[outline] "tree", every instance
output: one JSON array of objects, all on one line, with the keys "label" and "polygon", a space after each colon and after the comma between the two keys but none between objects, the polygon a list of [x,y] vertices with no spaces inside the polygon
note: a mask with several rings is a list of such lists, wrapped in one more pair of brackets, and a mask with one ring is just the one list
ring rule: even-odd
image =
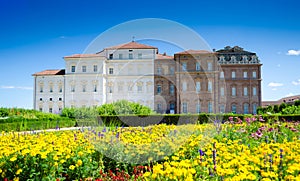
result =
[{"label": "tree", "polygon": [[285,103],[281,103],[279,107],[279,111],[282,112],[283,109],[287,107],[287,104]]},{"label": "tree", "polygon": [[99,116],[100,115],[126,115],[130,114],[139,115],[148,115],[154,113],[149,107],[142,105],[138,103],[130,102],[126,100],[119,100],[119,101],[108,104],[104,104],[101,106],[97,108]]},{"label": "tree", "polygon": [[296,100],[294,103],[295,106],[300,106],[300,100]]}]

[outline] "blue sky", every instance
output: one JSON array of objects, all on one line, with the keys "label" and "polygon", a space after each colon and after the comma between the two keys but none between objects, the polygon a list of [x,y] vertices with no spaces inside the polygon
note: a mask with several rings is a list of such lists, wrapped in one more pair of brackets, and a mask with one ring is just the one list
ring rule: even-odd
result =
[{"label": "blue sky", "polygon": [[[108,1],[94,0],[90,1],[74,0],[46,0],[42,1],[34,0],[1,0],[0,5],[0,58],[1,62],[0,71],[0,107],[19,107],[32,108],[33,102],[33,78],[30,74],[46,69],[64,68],[63,56],[70,55],[76,53],[82,53],[89,44],[100,34],[112,27],[127,21],[144,18],[162,18],[178,22],[192,29],[205,39],[211,48],[220,49],[228,45],[233,46],[238,45],[249,51],[256,52],[263,64],[262,70],[263,82],[263,100],[276,100],[284,96],[300,94],[300,75],[299,71],[300,63],[300,16],[299,12],[300,2],[296,0],[263,1],[259,0],[203,1],[197,0],[173,1],[160,1],[156,0],[148,1]],[[105,47],[99,47],[100,51]]]}]

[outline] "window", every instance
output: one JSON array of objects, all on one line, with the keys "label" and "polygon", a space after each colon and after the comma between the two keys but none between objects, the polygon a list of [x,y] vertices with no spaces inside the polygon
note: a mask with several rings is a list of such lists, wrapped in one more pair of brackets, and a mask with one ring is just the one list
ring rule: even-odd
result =
[{"label": "window", "polygon": [[50,101],[52,101],[52,98],[49,98]]},{"label": "window", "polygon": [[160,94],[162,90],[161,89],[161,85],[157,85],[157,94]]},{"label": "window", "polygon": [[236,88],[234,87],[232,87],[232,96],[236,96]]},{"label": "window", "polygon": [[243,90],[244,96],[248,96],[248,88],[246,87],[245,86]]},{"label": "window", "polygon": [[234,113],[236,113],[236,105],[234,104],[232,104],[231,108],[231,112]]},{"label": "window", "polygon": [[235,79],[236,77],[236,72],[234,71],[232,71],[232,79]]},{"label": "window", "polygon": [[52,94],[53,90],[53,85],[50,85],[49,88],[49,92],[51,92]]},{"label": "window", "polygon": [[71,72],[75,72],[76,67],[75,66],[71,66]]},{"label": "window", "polygon": [[253,106],[253,112],[252,110],[253,114],[257,114],[257,104],[254,103]]},{"label": "window", "polygon": [[175,110],[175,103],[170,103],[170,110]]},{"label": "window", "polygon": [[93,71],[96,72],[98,71],[98,69],[97,65],[93,65]]},{"label": "window", "polygon": [[207,69],[208,71],[212,71],[212,63],[210,62],[208,62],[208,63],[207,67],[208,65]]},{"label": "window", "polygon": [[160,111],[162,110],[162,106],[161,103],[158,103],[157,106],[157,110]]},{"label": "window", "polygon": [[174,67],[170,67],[170,74],[173,75],[174,75],[175,72]]},{"label": "window", "polygon": [[187,70],[187,63],[183,62],[182,65],[182,70],[185,71]]},{"label": "window", "polygon": [[253,96],[256,96],[257,94],[257,92],[256,87],[253,87]]},{"label": "window", "polygon": [[157,70],[157,74],[160,75],[161,75],[162,71],[161,67],[158,67]]},{"label": "window", "polygon": [[225,106],[224,105],[220,105],[220,113],[224,113],[225,111]]},{"label": "window", "polygon": [[208,92],[212,92],[212,82],[210,80],[208,83]]},{"label": "window", "polygon": [[201,113],[201,106],[199,102],[196,104],[196,113]]},{"label": "window", "polygon": [[188,111],[187,103],[185,102],[183,102],[182,105],[182,111],[183,113],[187,113]]},{"label": "window", "polygon": [[109,54],[109,59],[113,59],[113,54]]},{"label": "window", "polygon": [[223,98],[224,94],[224,87],[221,87],[220,90],[220,94]]},{"label": "window", "polygon": [[97,92],[97,85],[95,83],[94,88],[94,92]]},{"label": "window", "polygon": [[129,53],[129,59],[133,59],[133,54],[131,53]]},{"label": "window", "polygon": [[39,107],[39,111],[42,112],[42,107]]},{"label": "window", "polygon": [[139,53],[138,56],[139,59],[142,59],[142,53]]},{"label": "window", "polygon": [[59,85],[59,91],[61,94],[62,90],[62,85]]},{"label": "window", "polygon": [[184,82],[182,84],[182,90],[183,92],[187,91],[187,84],[188,83]]},{"label": "window", "polygon": [[246,72],[247,71],[243,72],[243,78],[247,78],[248,77],[248,73]]},{"label": "window", "polygon": [[41,101],[42,101],[42,98],[38,99]]},{"label": "window", "polygon": [[86,92],[86,85],[82,85],[82,92]]},{"label": "window", "polygon": [[199,93],[201,88],[201,85],[199,81],[197,82],[196,83],[196,92]]},{"label": "window", "polygon": [[82,66],[82,72],[86,72],[86,66]]},{"label": "window", "polygon": [[244,114],[248,114],[249,112],[249,107],[248,103],[244,103],[244,107],[243,105],[244,109]]},{"label": "window", "polygon": [[112,86],[108,86],[109,92],[109,93],[113,93],[113,87]]},{"label": "window", "polygon": [[213,112],[212,103],[213,102],[209,102],[208,105],[208,113],[212,113]]},{"label": "window", "polygon": [[71,85],[71,92],[75,92],[75,85]]},{"label": "window", "polygon": [[138,92],[142,92],[142,85],[139,85],[137,86]]},{"label": "window", "polygon": [[40,93],[44,92],[43,91],[43,85],[40,85]]},{"label": "window", "polygon": [[200,69],[201,65],[200,67],[200,62],[196,62],[196,71],[200,71],[201,67]]},{"label": "window", "polygon": [[109,74],[112,75],[113,73],[113,68],[109,68]]},{"label": "window", "polygon": [[119,54],[119,59],[123,59],[123,54]]},{"label": "window", "polygon": [[62,101],[62,98],[59,98],[59,101]]},{"label": "window", "polygon": [[224,72],[222,72],[224,71],[220,72],[220,78],[223,79],[224,77]]},{"label": "window", "polygon": [[257,77],[256,72],[257,71],[253,71],[252,73],[252,77],[255,78]]},{"label": "window", "polygon": [[49,113],[52,113],[53,109],[50,107],[49,109]]},{"label": "window", "polygon": [[174,95],[174,85],[172,83],[170,86],[170,94],[173,95]]},{"label": "window", "polygon": [[59,112],[63,111],[62,110],[61,106],[60,108],[59,106]]}]

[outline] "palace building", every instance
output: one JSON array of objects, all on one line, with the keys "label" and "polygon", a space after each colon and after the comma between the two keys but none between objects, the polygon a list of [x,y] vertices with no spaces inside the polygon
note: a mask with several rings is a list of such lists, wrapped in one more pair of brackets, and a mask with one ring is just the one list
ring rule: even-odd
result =
[{"label": "palace building", "polygon": [[217,51],[197,50],[191,50],[175,53],[174,56],[159,53],[158,48],[133,41],[125,44],[105,48],[100,52],[93,54],[77,54],[64,57],[66,68],[61,70],[46,70],[33,74],[34,78],[34,109],[46,112],[58,113],[65,107],[81,107],[96,106],[124,99],[145,105],[160,113],[198,113],[203,112],[220,113],[230,112],[256,114],[256,108],[261,105],[261,64],[256,54],[251,52],[246,51],[237,46],[233,47],[228,46],[223,49]]}]

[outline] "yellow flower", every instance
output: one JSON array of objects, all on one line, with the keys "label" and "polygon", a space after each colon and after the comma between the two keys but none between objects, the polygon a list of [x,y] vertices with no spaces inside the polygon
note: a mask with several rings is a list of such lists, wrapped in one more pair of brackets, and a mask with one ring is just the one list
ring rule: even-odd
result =
[{"label": "yellow flower", "polygon": [[151,174],[151,172],[147,172],[143,174],[143,177],[149,177]]},{"label": "yellow flower", "polygon": [[82,156],[84,153],[81,151],[79,151],[78,154],[78,156]]},{"label": "yellow flower", "polygon": [[22,169],[19,169],[16,171],[16,175],[19,175],[22,171]]},{"label": "yellow flower", "polygon": [[14,156],[15,157],[10,158],[10,161],[13,162],[17,160],[18,159]]},{"label": "yellow flower", "polygon": [[78,160],[76,164],[77,168],[78,167],[82,165],[82,160]]},{"label": "yellow flower", "polygon": [[75,166],[74,165],[70,165],[69,168],[70,170],[74,170],[75,168]]},{"label": "yellow flower", "polygon": [[42,159],[46,159],[47,157],[47,153],[42,153],[41,156]]}]

